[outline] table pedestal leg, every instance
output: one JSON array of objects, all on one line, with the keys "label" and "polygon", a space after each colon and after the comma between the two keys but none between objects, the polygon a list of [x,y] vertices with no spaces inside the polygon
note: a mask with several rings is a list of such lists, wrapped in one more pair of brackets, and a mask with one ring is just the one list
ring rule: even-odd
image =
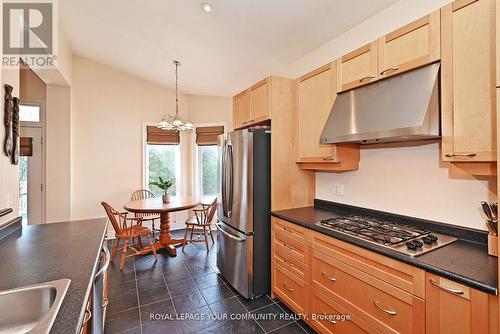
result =
[{"label": "table pedestal leg", "polygon": [[154,246],[156,250],[163,249],[163,248],[172,256],[176,256],[176,249],[172,246],[181,243],[184,241],[181,239],[172,239],[170,232],[170,227],[169,212],[162,212],[160,215],[160,235],[159,239]]}]

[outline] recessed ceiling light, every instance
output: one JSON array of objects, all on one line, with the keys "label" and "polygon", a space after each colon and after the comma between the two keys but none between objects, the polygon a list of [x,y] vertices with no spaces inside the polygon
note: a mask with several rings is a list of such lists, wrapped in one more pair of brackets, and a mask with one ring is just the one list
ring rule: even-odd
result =
[{"label": "recessed ceiling light", "polygon": [[212,4],[211,4],[208,2],[202,2],[200,6],[201,6],[201,8],[205,13],[209,13],[213,12],[213,8]]}]

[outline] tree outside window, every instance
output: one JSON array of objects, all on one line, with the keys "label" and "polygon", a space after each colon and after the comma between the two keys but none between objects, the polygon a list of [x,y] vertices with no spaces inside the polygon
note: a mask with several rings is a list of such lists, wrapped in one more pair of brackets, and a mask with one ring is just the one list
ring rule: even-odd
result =
[{"label": "tree outside window", "polygon": [[165,179],[173,177],[175,180],[175,184],[170,189],[170,193],[172,196],[176,196],[178,192],[179,176],[179,166],[180,162],[179,145],[161,145],[147,144],[147,158],[148,160],[146,181],[149,188],[155,196],[160,197],[163,195],[163,191],[157,187],[153,186],[149,186],[149,182],[158,181],[159,175]]},{"label": "tree outside window", "polygon": [[218,192],[218,172],[219,156],[218,149],[216,145],[212,145],[210,146],[199,146],[199,163],[201,195],[204,196],[216,196]]}]

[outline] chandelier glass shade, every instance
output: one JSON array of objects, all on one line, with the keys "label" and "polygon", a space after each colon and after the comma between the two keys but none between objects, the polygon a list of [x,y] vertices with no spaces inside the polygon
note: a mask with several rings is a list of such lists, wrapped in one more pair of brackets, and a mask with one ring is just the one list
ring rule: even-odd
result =
[{"label": "chandelier glass shade", "polygon": [[176,81],[175,92],[175,96],[176,108],[175,115],[164,115],[161,120],[158,124],[157,127],[163,130],[188,131],[193,130],[194,126],[190,121],[184,121],[179,117],[178,94],[178,68],[181,64],[178,60],[174,60]]}]

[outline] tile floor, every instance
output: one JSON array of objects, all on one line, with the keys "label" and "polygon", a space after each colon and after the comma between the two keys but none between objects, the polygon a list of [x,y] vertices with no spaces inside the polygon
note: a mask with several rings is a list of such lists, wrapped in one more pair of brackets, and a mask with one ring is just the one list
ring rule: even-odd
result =
[{"label": "tile floor", "polygon": [[[155,262],[153,256],[144,256],[128,259],[122,272],[118,268],[118,256],[110,267],[109,296],[110,301],[107,312],[105,332],[109,334],[136,334],[177,333],[181,334],[196,333],[236,333],[240,334],[251,333],[284,333],[288,334],[301,333],[314,333],[314,331],[301,320],[295,321],[293,314],[280,300],[272,300],[268,295],[249,301],[242,297],[223,280],[216,268],[216,244],[212,245],[208,255],[203,243],[187,244],[184,254],[179,247],[177,257],[171,257],[162,252],[158,254],[159,260]],[[183,231],[173,231],[174,236],[181,239]]]}]

